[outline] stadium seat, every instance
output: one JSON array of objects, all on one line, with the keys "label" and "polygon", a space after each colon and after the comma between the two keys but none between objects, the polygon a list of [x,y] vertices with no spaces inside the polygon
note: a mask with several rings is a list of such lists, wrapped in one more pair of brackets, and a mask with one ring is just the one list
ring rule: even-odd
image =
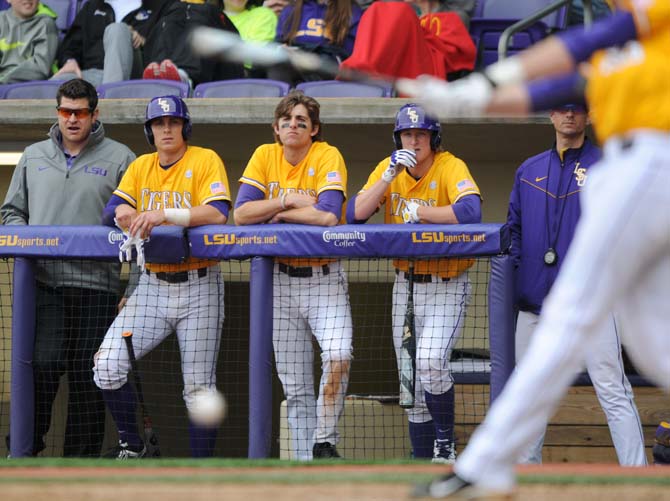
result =
[{"label": "stadium seat", "polygon": [[304,82],[297,85],[295,89],[303,91],[307,95],[314,97],[392,97],[393,93],[393,89],[391,85],[354,82],[334,80],[324,80],[320,81]]},{"label": "stadium seat", "polygon": [[[521,2],[517,0],[479,0],[475,12],[478,16],[472,18],[470,26],[470,33],[478,48],[477,68],[482,68],[498,60],[498,45],[500,37],[504,30],[518,21],[527,18],[542,9],[552,4],[555,0],[525,0]],[[566,5],[539,21],[513,35],[508,46],[508,54],[513,54],[526,48],[547,36],[551,31],[564,29],[567,23],[568,9]]]},{"label": "stadium seat", "polygon": [[0,98],[7,99],[55,99],[57,91],[63,81],[48,80],[44,81],[34,81],[17,83],[4,85],[0,90]]},{"label": "stadium seat", "polygon": [[100,99],[111,98],[119,99],[122,98],[151,98],[163,95],[177,95],[183,98],[189,97],[189,84],[173,80],[139,79],[141,80],[131,80],[102,84],[97,87],[98,95]]},{"label": "stadium seat", "polygon": [[55,21],[57,26],[60,38],[63,38],[73,19],[70,18],[70,13],[73,8],[76,9],[77,4],[76,0],[44,0],[42,3],[47,6],[56,13],[57,17]]},{"label": "stadium seat", "polygon": [[280,97],[285,96],[288,92],[290,87],[288,83],[280,81],[268,79],[232,79],[219,81],[203,83],[196,86],[193,93],[193,97],[198,98],[214,98],[218,97],[225,98],[248,97]]}]

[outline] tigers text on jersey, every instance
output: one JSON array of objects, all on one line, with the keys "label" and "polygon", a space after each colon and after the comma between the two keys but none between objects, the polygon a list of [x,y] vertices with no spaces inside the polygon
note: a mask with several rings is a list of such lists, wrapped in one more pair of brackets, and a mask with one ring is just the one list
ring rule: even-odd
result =
[{"label": "tigers text on jersey", "polygon": [[624,135],[631,130],[646,129],[670,131],[670,37],[670,3],[666,0],[632,0],[627,2],[636,22],[638,40],[629,42],[620,48],[615,47],[596,52],[591,59],[586,94],[598,138],[601,143],[613,136]]},{"label": "tigers text on jersey", "polygon": [[[474,194],[480,196],[480,192],[465,163],[460,159],[448,152],[437,152],[432,165],[423,177],[417,181],[405,170],[399,174],[389,186],[381,203],[386,205],[384,212],[384,223],[389,224],[403,224],[402,209],[411,201],[426,206],[446,206],[454,203],[464,196]],[[473,260],[453,259],[441,259],[428,261],[417,261],[415,265],[415,272],[419,274],[432,274],[450,278],[458,275],[473,264]],[[390,163],[390,156],[379,163],[369,177],[361,192],[367,189],[378,181]],[[404,270],[408,269],[407,261],[397,260],[393,262],[397,268]]]},{"label": "tigers text on jersey", "polygon": [[[316,141],[311,146],[305,158],[294,166],[285,160],[283,146],[277,143],[261,145],[256,150],[249,161],[242,176],[239,181],[260,189],[268,200],[278,198],[285,192],[289,193],[294,192],[310,195],[316,198],[322,193],[329,190],[341,191],[346,199],[347,172],[343,157],[338,149],[322,141]],[[316,266],[333,260],[284,260],[294,266]],[[340,222],[345,223],[345,212],[343,209]]]},{"label": "tigers text on jersey", "polygon": [[[160,167],[157,153],[148,154],[141,156],[131,163],[114,194],[122,198],[139,212],[169,208],[190,208],[216,201],[231,202],[229,185],[225,168],[221,158],[212,150],[188,145],[186,153],[178,162],[166,169]],[[217,263],[213,261],[190,258],[183,264],[150,264],[146,266],[152,271],[179,271],[199,268]]]}]

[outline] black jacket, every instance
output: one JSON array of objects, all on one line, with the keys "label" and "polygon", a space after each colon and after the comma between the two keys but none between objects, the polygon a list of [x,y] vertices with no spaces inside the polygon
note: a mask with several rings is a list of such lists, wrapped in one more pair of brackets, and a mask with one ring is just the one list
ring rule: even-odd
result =
[{"label": "black jacket", "polygon": [[165,59],[170,59],[180,68],[187,72],[195,85],[204,82],[244,77],[244,69],[242,64],[223,63],[216,61],[197,58],[192,53],[188,40],[190,32],[195,26],[204,26],[239,33],[229,18],[213,5],[209,4],[196,4],[184,2],[177,0],[167,0],[161,8],[161,12],[155,25],[151,30],[144,49],[144,58],[145,64],[152,62],[160,62]]},{"label": "black jacket", "polygon": [[[69,59],[76,59],[81,69],[102,69],[104,65],[104,52],[103,37],[105,28],[110,24],[116,22],[115,15],[112,7],[103,0],[89,0],[79,11],[61,44],[57,57],[57,62],[60,67]],[[132,27],[145,37],[157,23],[162,9],[154,10],[149,9],[149,1],[143,0],[142,7],[128,14],[122,21]]]}]

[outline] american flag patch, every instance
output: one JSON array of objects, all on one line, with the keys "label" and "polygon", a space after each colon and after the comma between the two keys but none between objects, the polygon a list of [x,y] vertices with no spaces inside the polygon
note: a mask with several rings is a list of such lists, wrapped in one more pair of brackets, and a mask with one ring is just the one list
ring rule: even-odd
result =
[{"label": "american flag patch", "polygon": [[336,171],[332,171],[327,173],[326,178],[327,182],[331,182],[335,183],[335,182],[339,183],[342,181],[341,178],[340,173]]},{"label": "american flag patch", "polygon": [[469,189],[474,189],[475,187],[472,181],[466,179],[459,182],[458,182],[456,186],[459,192],[462,192]]},{"label": "american flag patch", "polygon": [[215,182],[210,185],[210,190],[212,194],[222,193],[226,194],[226,190],[225,188],[221,182]]}]

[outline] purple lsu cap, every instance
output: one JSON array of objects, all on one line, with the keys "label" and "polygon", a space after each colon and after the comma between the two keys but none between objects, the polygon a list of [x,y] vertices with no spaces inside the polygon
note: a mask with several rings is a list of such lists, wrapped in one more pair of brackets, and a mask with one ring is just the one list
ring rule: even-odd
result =
[{"label": "purple lsu cap", "polygon": [[570,104],[566,104],[553,108],[557,111],[564,111],[562,112],[572,111],[577,113],[581,112],[582,113],[586,113],[587,111],[586,107],[584,104],[580,104],[568,103]]}]

